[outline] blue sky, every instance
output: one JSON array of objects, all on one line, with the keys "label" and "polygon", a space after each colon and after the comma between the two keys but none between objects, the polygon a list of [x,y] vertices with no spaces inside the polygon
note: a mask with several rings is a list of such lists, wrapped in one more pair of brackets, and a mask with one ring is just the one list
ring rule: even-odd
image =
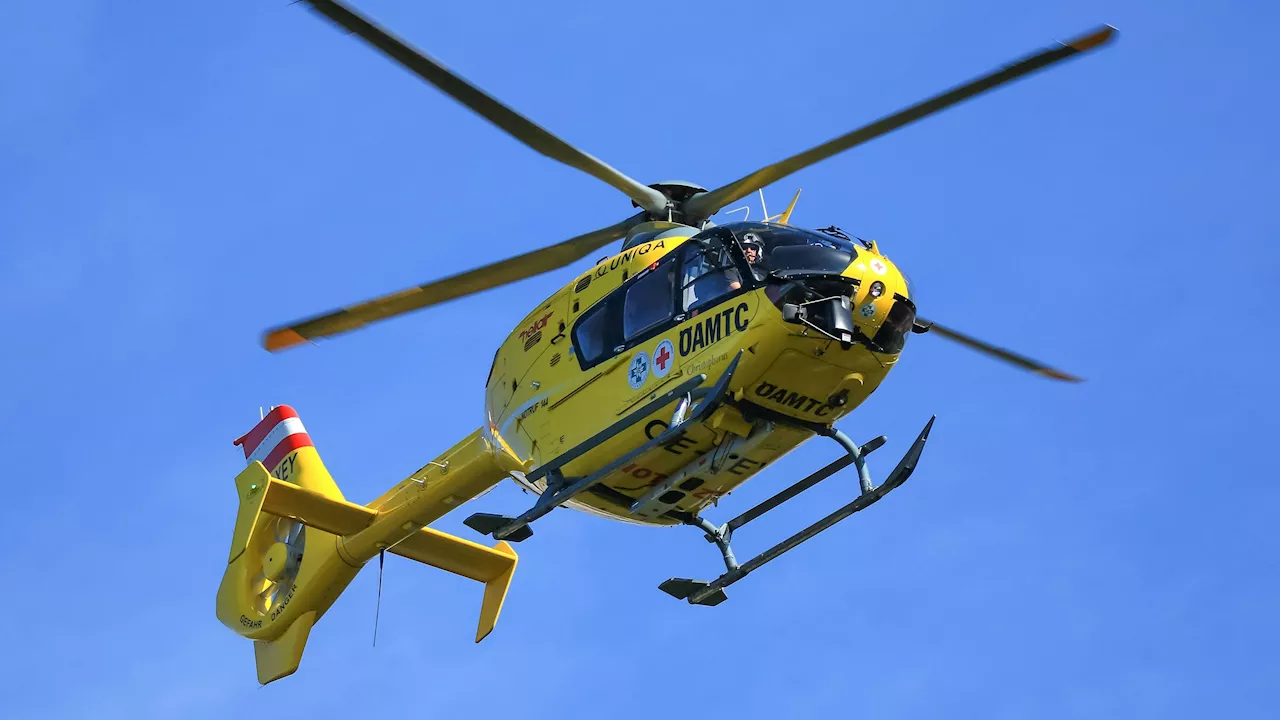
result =
[{"label": "blue sky", "polygon": [[[212,612],[236,505],[232,482],[243,461],[232,441],[255,423],[259,405],[294,404],[348,498],[366,502],[479,424],[483,381],[493,349],[529,307],[591,262],[278,357],[256,346],[262,328],[547,244],[630,215],[629,201],[608,187],[529,151],[299,5],[255,0],[215,3],[8,2],[0,16],[0,304],[4,317],[0,426],[6,455],[0,705],[5,717],[221,718],[261,711],[379,717],[411,707],[437,718],[481,711],[515,717],[646,717],[709,708],[727,717],[1263,717],[1277,705],[1280,494],[1271,471],[1277,214],[1276,10],[1262,2],[718,2],[609,5],[584,1],[428,3],[363,0],[359,7],[551,130],[644,182],[681,177],[713,186],[1104,21],[1120,28],[1119,42],[818,165],[765,191],[778,208],[802,186],[795,222],[872,236],[913,276],[924,315],[1086,376],[1083,386],[1050,383],[929,336],[914,338],[887,385],[840,426],[859,440],[886,433],[898,454],[931,413],[939,418],[919,472],[889,499],[735,586],[719,608],[689,608],[655,589],[668,576],[713,576],[719,559],[695,531],[639,529],[565,511],[546,518],[528,543],[498,630],[479,647],[470,643],[481,592],[473,583],[390,557],[377,648],[370,647],[377,574],[366,569],[316,629],[299,674],[259,690],[249,644],[221,626]],[[852,474],[758,521],[739,540],[739,554],[758,550],[851,497]],[[723,519],[828,459],[831,448],[811,443],[733,496],[715,517]],[[528,500],[504,485],[470,508],[518,511]],[[473,538],[457,514],[437,525]]]}]

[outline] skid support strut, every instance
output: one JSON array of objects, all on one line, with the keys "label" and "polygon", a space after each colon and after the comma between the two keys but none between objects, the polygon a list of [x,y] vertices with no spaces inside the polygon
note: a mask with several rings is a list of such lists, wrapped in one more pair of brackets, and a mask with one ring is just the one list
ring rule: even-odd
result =
[{"label": "skid support strut", "polygon": [[[602,479],[642,455],[673,440],[691,425],[702,422],[723,400],[742,355],[740,350],[711,389],[698,389],[706,379],[705,375],[694,376],[609,427],[526,476],[527,482],[532,483],[545,477],[548,485],[532,508],[515,518],[486,513],[475,513],[463,521],[468,527],[499,540],[521,541],[533,535],[529,524],[551,512],[554,508],[586,491]],[[678,423],[674,422],[662,433],[634,450],[619,457],[586,476],[568,479],[562,472],[563,467],[624,430],[642,421],[676,399],[680,400],[673,420],[685,415]],[[690,403],[697,400],[699,405],[690,412]]]},{"label": "skid support strut", "polygon": [[[843,433],[833,428],[826,434],[845,448],[846,454],[719,527],[698,516],[687,523],[704,530],[708,540],[719,546],[727,571],[712,582],[678,578],[669,579],[660,585],[660,589],[678,599],[685,599],[691,604],[714,606],[727,599],[724,589],[764,565],[843,520],[873,504],[906,481],[914,471],[936,416],[928,421],[915,441],[883,484],[873,487],[865,457],[885,443],[883,435],[861,446],[857,446]],[[859,476],[860,495],[853,501],[739,566],[730,543],[734,531],[851,464],[855,465]]]}]

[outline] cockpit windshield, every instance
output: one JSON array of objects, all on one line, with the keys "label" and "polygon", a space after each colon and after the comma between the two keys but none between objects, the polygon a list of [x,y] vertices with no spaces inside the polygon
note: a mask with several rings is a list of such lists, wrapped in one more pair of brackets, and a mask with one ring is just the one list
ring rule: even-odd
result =
[{"label": "cockpit windshield", "polygon": [[748,261],[759,276],[770,274],[780,277],[816,274],[841,274],[858,255],[853,243],[840,238],[789,226],[752,222],[734,222],[712,228],[695,237],[732,235],[743,249]]}]

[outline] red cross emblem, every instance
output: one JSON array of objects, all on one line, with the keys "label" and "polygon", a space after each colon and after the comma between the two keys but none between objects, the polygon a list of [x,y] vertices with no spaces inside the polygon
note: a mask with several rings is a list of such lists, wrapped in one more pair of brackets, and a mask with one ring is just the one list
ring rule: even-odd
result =
[{"label": "red cross emblem", "polygon": [[667,365],[671,358],[671,355],[666,346],[660,348],[659,352],[654,358],[657,366],[660,371],[664,371],[667,369]]},{"label": "red cross emblem", "polygon": [[655,376],[660,378],[665,376],[670,371],[674,355],[675,349],[673,344],[669,339],[665,339],[660,342],[656,348],[652,359]]}]

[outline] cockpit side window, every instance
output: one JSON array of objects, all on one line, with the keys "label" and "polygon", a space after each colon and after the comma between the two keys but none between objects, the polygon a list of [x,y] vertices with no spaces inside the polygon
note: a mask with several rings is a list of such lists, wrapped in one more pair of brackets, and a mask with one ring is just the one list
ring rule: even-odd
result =
[{"label": "cockpit side window", "polygon": [[682,253],[681,282],[681,304],[683,312],[694,312],[711,305],[742,287],[742,276],[722,241],[716,237],[703,241],[686,243]]},{"label": "cockpit side window", "polygon": [[611,304],[607,299],[590,310],[586,314],[577,324],[574,330],[573,347],[584,367],[593,364],[604,357],[610,346],[611,316],[610,308]]},{"label": "cockpit side window", "polygon": [[647,331],[670,320],[674,314],[674,295],[673,291],[675,272],[674,263],[667,262],[658,266],[627,288],[623,313],[623,338],[629,342],[636,339]]},{"label": "cockpit side window", "polygon": [[852,241],[839,237],[786,226],[754,222],[736,222],[719,226],[703,232],[688,241],[686,245],[734,238],[742,248],[749,268],[756,278],[764,278],[767,274],[782,279],[799,276],[840,274],[857,258],[858,253]]}]

